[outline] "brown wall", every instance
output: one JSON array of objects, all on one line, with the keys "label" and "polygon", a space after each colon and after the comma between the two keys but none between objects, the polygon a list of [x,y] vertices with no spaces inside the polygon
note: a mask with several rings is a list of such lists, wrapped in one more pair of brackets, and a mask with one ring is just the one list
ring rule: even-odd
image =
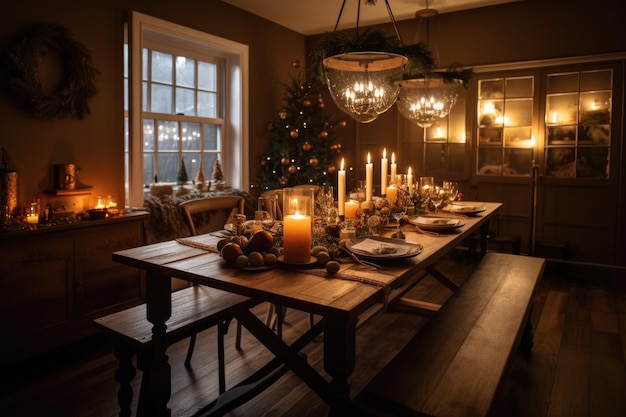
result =
[{"label": "brown wall", "polygon": [[304,36],[215,0],[202,1],[180,0],[172,2],[148,0],[112,0],[100,1],[66,0],[62,1],[28,0],[7,2],[0,14],[0,41],[2,45],[27,22],[55,23],[67,27],[74,39],[91,51],[94,66],[101,72],[97,82],[100,93],[90,102],[91,114],[83,120],[69,119],[49,121],[35,119],[15,106],[2,91],[0,95],[0,146],[7,150],[11,167],[20,171],[20,204],[52,187],[51,168],[53,164],[75,162],[82,168],[80,178],[83,183],[94,186],[92,195],[116,195],[120,201],[124,194],[123,125],[123,58],[122,51],[124,22],[127,10],[135,10],[139,12],[249,45],[250,77],[250,156],[253,161],[263,148],[262,137],[266,123],[281,104],[281,82],[287,82],[294,58],[304,56]]}]

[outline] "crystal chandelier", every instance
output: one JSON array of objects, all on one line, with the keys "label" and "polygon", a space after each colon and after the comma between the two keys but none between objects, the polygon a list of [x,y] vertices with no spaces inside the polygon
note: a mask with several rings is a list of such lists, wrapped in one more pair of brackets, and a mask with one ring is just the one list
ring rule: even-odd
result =
[{"label": "crystal chandelier", "polygon": [[[354,52],[350,51],[331,56],[323,60],[323,66],[327,85],[332,98],[339,108],[357,121],[363,123],[369,123],[385,112],[396,102],[407,58],[401,55],[387,51],[362,51]],[[400,43],[401,41],[389,3],[385,0],[386,6]],[[336,32],[346,0],[344,0],[335,27]],[[358,4],[357,13],[357,36],[360,11],[360,0],[357,0]],[[374,0],[367,3],[374,4]]]},{"label": "crystal chandelier", "polygon": [[[456,103],[463,81],[459,78],[449,77],[443,78],[441,73],[432,71],[419,77],[405,80],[402,83],[398,101],[398,109],[401,114],[421,127],[427,128],[437,121],[447,116],[452,108]],[[426,0],[426,8],[415,12],[418,22],[422,28],[418,28],[418,36],[423,36],[423,42],[434,56],[434,65],[438,64],[438,50],[431,25],[431,19],[438,15],[437,11],[428,7],[428,0]]]},{"label": "crystal chandelier", "polygon": [[323,61],[327,83],[332,98],[339,108],[357,121],[363,123],[369,123],[388,110],[396,101],[400,88],[404,66],[407,61],[406,57],[392,53],[378,52],[354,52],[341,54],[327,58]]},{"label": "crystal chandelier", "polygon": [[402,81],[401,87],[397,103],[399,112],[405,117],[420,126],[426,128],[431,126],[434,122],[447,116],[457,100],[459,93],[459,89],[462,85],[462,81],[458,79],[449,81],[445,81],[441,78],[431,78],[423,78],[406,80]]}]

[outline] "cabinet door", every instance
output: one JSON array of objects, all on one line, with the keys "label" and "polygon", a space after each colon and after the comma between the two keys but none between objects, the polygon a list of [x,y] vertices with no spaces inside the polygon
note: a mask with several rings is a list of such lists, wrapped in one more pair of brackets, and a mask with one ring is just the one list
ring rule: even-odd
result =
[{"label": "cabinet door", "polygon": [[56,343],[59,339],[59,333],[71,320],[72,291],[69,283],[73,282],[73,236],[48,235],[43,236],[2,240],[0,246],[0,322],[3,334],[0,362],[17,360],[39,349],[46,342]]},{"label": "cabinet door", "polygon": [[141,221],[129,221],[109,224],[81,230],[76,235],[77,278],[76,282],[77,294],[77,314],[81,317],[92,317],[105,314],[123,307],[139,303],[142,297],[141,273],[137,269],[121,265],[112,261],[112,252],[143,245],[143,233]]}]

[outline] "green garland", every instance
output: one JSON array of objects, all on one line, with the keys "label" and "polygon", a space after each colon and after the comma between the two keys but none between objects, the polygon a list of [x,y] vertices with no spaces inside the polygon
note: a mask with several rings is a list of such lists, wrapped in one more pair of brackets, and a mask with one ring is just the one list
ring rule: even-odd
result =
[{"label": "green garland", "polygon": [[[73,40],[66,28],[55,24],[32,24],[6,48],[3,54],[4,65],[2,83],[8,94],[35,116],[42,119],[54,119],[72,117],[82,119],[90,113],[88,101],[98,93],[95,80],[99,72],[92,65],[92,59],[85,47]],[[63,63],[64,78],[59,88],[52,92],[45,92],[38,77],[38,58],[51,51],[58,54]]]}]

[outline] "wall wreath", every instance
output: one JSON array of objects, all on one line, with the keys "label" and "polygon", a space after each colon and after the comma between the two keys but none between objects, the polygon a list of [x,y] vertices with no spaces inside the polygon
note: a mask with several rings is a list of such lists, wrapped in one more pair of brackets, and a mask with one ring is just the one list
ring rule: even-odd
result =
[{"label": "wall wreath", "polygon": [[[2,82],[7,93],[36,117],[43,119],[53,119],[73,117],[82,119],[90,113],[89,100],[98,93],[95,80],[99,72],[92,64],[92,58],[86,48],[72,39],[67,28],[54,24],[40,23],[29,26],[7,46],[3,54],[4,66]],[[39,77],[41,57],[48,53],[57,54],[63,66],[60,70],[62,78],[58,85],[50,91],[46,91]]]}]

